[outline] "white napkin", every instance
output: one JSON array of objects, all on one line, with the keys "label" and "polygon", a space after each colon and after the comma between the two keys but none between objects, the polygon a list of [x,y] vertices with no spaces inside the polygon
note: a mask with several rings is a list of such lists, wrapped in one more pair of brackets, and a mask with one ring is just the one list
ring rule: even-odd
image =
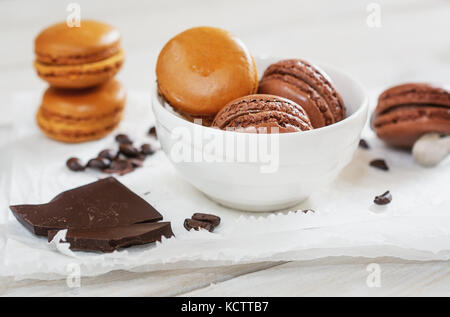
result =
[{"label": "white napkin", "polygon": [[[291,210],[311,208],[315,213],[281,211],[273,214],[253,214],[228,209],[213,202],[182,179],[175,171],[162,151],[147,159],[143,167],[118,179],[150,203],[163,214],[165,220],[170,221],[176,237],[151,245],[133,247],[109,254],[71,252],[66,245],[59,247],[33,235],[17,222],[7,207],[11,204],[45,203],[62,191],[91,182],[106,175],[93,171],[75,173],[66,169],[65,162],[69,156],[76,156],[86,161],[105,148],[115,148],[114,136],[121,131],[128,134],[139,144],[152,141],[146,134],[154,119],[151,111],[149,94],[130,91],[124,121],[114,133],[103,140],[75,145],[63,144],[49,140],[39,131],[34,122],[34,115],[39,103],[40,92],[15,93],[4,109],[14,109],[11,122],[3,131],[9,137],[0,141],[0,276],[14,276],[19,279],[24,278],[54,279],[64,277],[73,264],[79,264],[83,276],[94,276],[114,270],[146,271],[266,261],[314,259],[331,256],[363,256],[367,257],[392,256],[412,260],[450,260],[450,159],[433,168],[424,168],[416,165],[409,153],[390,149],[384,146],[366,126],[363,135],[371,146],[370,150],[358,149],[354,158],[333,184],[315,193],[307,201]],[[184,220],[195,212],[217,213],[223,220],[214,233],[187,231],[182,226]],[[392,203],[383,208],[373,205],[373,197],[389,189],[394,197]],[[372,168],[368,164],[372,158],[385,158],[391,170],[386,172]]]}]

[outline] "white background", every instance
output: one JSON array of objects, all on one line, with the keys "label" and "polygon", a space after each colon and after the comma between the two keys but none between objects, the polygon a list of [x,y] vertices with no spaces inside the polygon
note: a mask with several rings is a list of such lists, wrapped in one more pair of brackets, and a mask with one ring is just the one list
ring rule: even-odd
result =
[{"label": "white background", "polygon": [[[147,89],[154,80],[154,65],[160,49],[171,36],[191,26],[210,25],[221,27],[234,33],[241,38],[255,55],[273,55],[283,57],[300,57],[314,62],[328,64],[344,69],[362,82],[373,95],[391,84],[415,80],[449,83],[450,65],[450,2],[441,0],[425,1],[375,1],[381,8],[381,28],[370,28],[366,22],[369,13],[366,9],[370,1],[250,1],[238,0],[217,1],[80,1],[82,17],[102,20],[114,25],[121,31],[127,56],[126,63],[119,77],[131,89]],[[307,262],[267,263],[171,272],[137,273],[114,272],[98,278],[83,279],[81,290],[74,291],[67,288],[65,281],[44,282],[38,281],[26,281],[16,282],[11,279],[0,280],[0,295],[222,295],[226,296],[253,295],[450,295],[450,266],[448,262],[413,263],[387,258],[373,260],[349,258],[335,258]],[[0,123],[9,116],[7,96],[11,91],[44,89],[46,85],[37,78],[32,67],[33,57],[33,39],[41,29],[48,25],[65,19],[68,1],[12,1],[0,1],[0,36],[2,40],[0,66]],[[381,288],[368,288],[366,265],[372,262],[380,264],[382,279]],[[8,143],[0,126],[0,144]]]}]

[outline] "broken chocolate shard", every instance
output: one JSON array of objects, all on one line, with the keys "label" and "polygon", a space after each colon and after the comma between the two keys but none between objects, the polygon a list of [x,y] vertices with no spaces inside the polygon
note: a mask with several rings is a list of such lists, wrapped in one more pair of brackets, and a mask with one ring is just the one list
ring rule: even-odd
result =
[{"label": "broken chocolate shard", "polygon": [[380,195],[375,197],[374,202],[375,204],[380,205],[384,205],[389,204],[392,200],[392,196],[389,190]]},{"label": "broken chocolate shard", "polygon": [[113,177],[108,177],[92,183],[70,190],[61,193],[48,203],[35,205],[17,205],[9,206],[18,221],[34,234],[46,236],[49,230],[73,229],[95,229],[119,226],[125,226],[139,223],[156,222],[162,220],[162,215],[143,199],[137,195]]},{"label": "broken chocolate shard", "polygon": [[389,168],[385,160],[381,159],[374,159],[369,163],[370,165],[371,166],[381,170],[388,171],[389,169]]},{"label": "broken chocolate shard", "polygon": [[197,231],[201,228],[207,230],[211,232],[213,231],[215,227],[210,223],[208,222],[195,220],[193,219],[187,219],[189,218],[185,219],[184,224],[185,229],[189,231],[192,229],[196,230]]},{"label": "broken chocolate shard", "polygon": [[[156,223],[146,223],[115,227],[111,228],[85,229],[68,229],[65,240],[66,242],[70,243],[70,249],[81,251],[91,251],[112,252],[117,249],[136,245],[152,243],[157,241],[161,241],[162,236],[169,238],[173,236],[170,222],[160,222]],[[48,242],[52,240],[59,230],[48,230]]]},{"label": "broken chocolate shard", "polygon": [[217,216],[212,214],[200,213],[194,213],[192,217],[190,217],[194,220],[207,222],[211,224],[211,225],[215,227],[219,225],[221,220],[220,217]]}]

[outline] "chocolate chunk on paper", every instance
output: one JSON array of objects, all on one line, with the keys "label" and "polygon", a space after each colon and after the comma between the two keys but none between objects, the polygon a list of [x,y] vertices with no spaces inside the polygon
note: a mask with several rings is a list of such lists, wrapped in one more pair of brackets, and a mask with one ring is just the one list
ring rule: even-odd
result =
[{"label": "chocolate chunk on paper", "polygon": [[134,224],[148,222],[156,222],[162,220],[162,215],[143,199],[137,195],[113,177],[108,177],[92,183],[70,190],[61,193],[48,203],[36,205],[15,205],[10,207],[14,215],[20,223],[33,233],[37,235],[47,236],[48,230],[75,229],[95,229],[122,226],[126,226]]},{"label": "chocolate chunk on paper", "polygon": [[[86,229],[68,229],[65,241],[71,244],[69,249],[83,251],[91,251],[112,252],[120,248],[151,243],[157,241],[161,241],[162,236],[169,238],[173,236],[170,222],[159,222],[157,223],[144,223],[125,226],[121,226],[110,228]],[[52,240],[59,230],[48,230],[48,242]]]}]

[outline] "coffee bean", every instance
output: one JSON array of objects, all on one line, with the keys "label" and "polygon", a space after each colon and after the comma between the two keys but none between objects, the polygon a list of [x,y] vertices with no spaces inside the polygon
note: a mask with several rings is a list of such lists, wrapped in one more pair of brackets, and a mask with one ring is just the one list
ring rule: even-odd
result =
[{"label": "coffee bean", "polygon": [[139,154],[139,150],[130,144],[120,144],[119,149],[121,153],[128,157],[137,157]]},{"label": "coffee bean", "polygon": [[189,231],[192,229],[196,230],[197,231],[201,228],[205,229],[211,232],[214,230],[214,226],[211,223],[207,222],[190,219],[185,219],[184,224],[185,229]]},{"label": "coffee bean", "polygon": [[109,159],[98,157],[96,158],[94,158],[88,161],[87,166],[88,167],[100,170],[103,170],[109,167],[110,163]]},{"label": "coffee bean", "polygon": [[125,134],[118,134],[115,138],[116,141],[120,144],[131,144],[133,143],[131,139]]},{"label": "coffee bean", "polygon": [[153,126],[149,129],[148,133],[149,135],[154,137],[157,138],[157,135],[155,126]]},{"label": "coffee bean", "polygon": [[154,150],[150,144],[146,143],[144,144],[142,144],[140,148],[140,152],[145,155],[150,155],[154,154],[155,151]]},{"label": "coffee bean", "polygon": [[386,171],[387,171],[390,169],[385,161],[386,160],[380,159],[375,159],[370,162],[370,166]]},{"label": "coffee bean", "polygon": [[103,158],[107,159],[111,161],[115,159],[117,154],[117,152],[113,150],[109,149],[104,149],[106,150],[102,150],[98,155],[99,158]]},{"label": "coffee bean", "polygon": [[70,170],[75,171],[84,171],[85,169],[85,168],[81,162],[78,158],[72,157],[73,158],[69,158],[66,162],[66,165]]},{"label": "coffee bean", "polygon": [[392,196],[390,192],[391,191],[387,191],[381,195],[375,197],[374,202],[376,204],[380,205],[384,205],[389,204],[392,200]]},{"label": "coffee bean", "polygon": [[194,213],[192,217],[190,217],[194,220],[211,223],[210,224],[215,227],[219,225],[221,220],[220,217],[211,214],[199,213]]},{"label": "coffee bean", "polygon": [[143,160],[142,160],[138,158],[128,158],[127,161],[130,162],[133,166],[134,167],[142,167],[143,165]]},{"label": "coffee bean", "polygon": [[370,147],[366,140],[362,139],[360,139],[359,143],[359,147],[365,149],[370,149]]},{"label": "coffee bean", "polygon": [[124,175],[134,170],[133,165],[127,160],[121,159],[117,159],[113,161],[112,161],[108,169],[105,170],[106,173],[117,173],[120,175]]}]

